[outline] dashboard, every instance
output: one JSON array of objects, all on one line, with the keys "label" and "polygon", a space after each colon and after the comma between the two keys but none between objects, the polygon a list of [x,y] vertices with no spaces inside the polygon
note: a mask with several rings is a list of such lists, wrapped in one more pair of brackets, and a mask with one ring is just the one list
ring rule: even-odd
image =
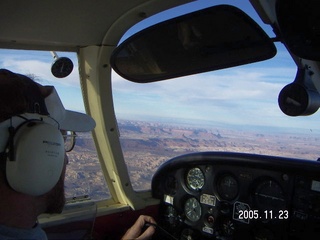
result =
[{"label": "dashboard", "polygon": [[265,240],[276,239],[318,239],[320,235],[320,162],[260,155],[222,152],[207,152],[184,155],[174,158],[164,163],[155,174],[152,181],[152,193],[154,198],[160,199],[158,226],[167,233],[159,239],[185,239],[189,240],[198,239],[261,239]]}]

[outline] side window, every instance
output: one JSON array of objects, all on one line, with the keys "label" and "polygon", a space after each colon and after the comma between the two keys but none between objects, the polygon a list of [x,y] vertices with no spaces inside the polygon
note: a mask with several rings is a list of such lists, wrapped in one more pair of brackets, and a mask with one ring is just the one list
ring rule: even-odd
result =
[{"label": "side window", "polygon": [[[67,78],[55,78],[51,73],[51,67],[53,60],[51,53],[48,51],[35,51],[13,50],[0,50],[0,68],[5,68],[11,71],[27,75],[43,85],[54,85],[66,109],[82,112],[85,111],[80,87],[79,78],[76,53],[57,53],[59,57],[68,57],[72,60],[74,65],[73,71]],[[77,201],[90,200],[98,201],[110,198],[110,194],[101,169],[91,132],[77,133],[75,148],[67,154],[69,158],[69,163],[67,166],[65,181],[65,193],[68,202]]]},{"label": "side window", "polygon": [[71,152],[67,153],[69,159],[69,163],[67,166],[65,182],[65,188],[66,196],[67,200],[71,202],[77,200],[81,201],[84,200],[89,199],[97,201],[105,199],[110,198],[110,196],[100,165],[91,132],[86,133],[77,133],[76,139],[76,143],[74,148]]}]

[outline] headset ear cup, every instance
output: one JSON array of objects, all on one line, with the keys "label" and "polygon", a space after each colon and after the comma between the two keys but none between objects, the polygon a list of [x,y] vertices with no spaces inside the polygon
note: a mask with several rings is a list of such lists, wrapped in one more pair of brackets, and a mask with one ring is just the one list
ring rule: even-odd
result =
[{"label": "headset ear cup", "polygon": [[15,191],[30,195],[37,196],[45,194],[55,186],[61,175],[64,164],[64,157],[65,153],[64,148],[64,141],[61,132],[54,126],[41,121],[34,120],[36,121],[29,121],[21,126],[14,135],[14,159],[7,158],[6,169],[6,175],[9,184]]}]

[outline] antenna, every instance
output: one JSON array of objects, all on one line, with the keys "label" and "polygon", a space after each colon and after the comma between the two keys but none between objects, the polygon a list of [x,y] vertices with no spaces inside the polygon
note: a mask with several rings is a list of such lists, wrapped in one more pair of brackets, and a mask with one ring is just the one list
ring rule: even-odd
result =
[{"label": "antenna", "polygon": [[51,71],[54,76],[58,78],[63,78],[69,76],[73,69],[73,64],[70,58],[64,57],[58,57],[57,53],[54,51],[52,51],[50,52],[54,59],[54,62],[53,62],[51,67]]}]

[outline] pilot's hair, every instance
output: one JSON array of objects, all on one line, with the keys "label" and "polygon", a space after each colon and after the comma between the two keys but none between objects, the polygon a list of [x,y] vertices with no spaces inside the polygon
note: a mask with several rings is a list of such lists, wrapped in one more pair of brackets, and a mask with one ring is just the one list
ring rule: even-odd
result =
[{"label": "pilot's hair", "polygon": [[[6,69],[0,69],[0,123],[14,116],[24,113],[28,108],[28,86],[35,83],[31,78],[21,75],[17,75]],[[5,177],[6,167],[6,161],[0,158],[0,170],[2,174],[0,174],[1,178],[0,180],[7,182]],[[5,74],[6,78],[2,77]],[[11,76],[8,79],[7,76]]]},{"label": "pilot's hair", "polygon": [[[23,113],[27,110],[28,106],[27,97],[27,89],[31,82],[34,84],[33,79],[29,78],[22,75],[18,75],[14,74],[8,70],[4,69],[0,69],[0,122],[2,122],[10,118],[10,117],[18,115]],[[10,75],[10,79],[3,78],[2,75]]]}]

